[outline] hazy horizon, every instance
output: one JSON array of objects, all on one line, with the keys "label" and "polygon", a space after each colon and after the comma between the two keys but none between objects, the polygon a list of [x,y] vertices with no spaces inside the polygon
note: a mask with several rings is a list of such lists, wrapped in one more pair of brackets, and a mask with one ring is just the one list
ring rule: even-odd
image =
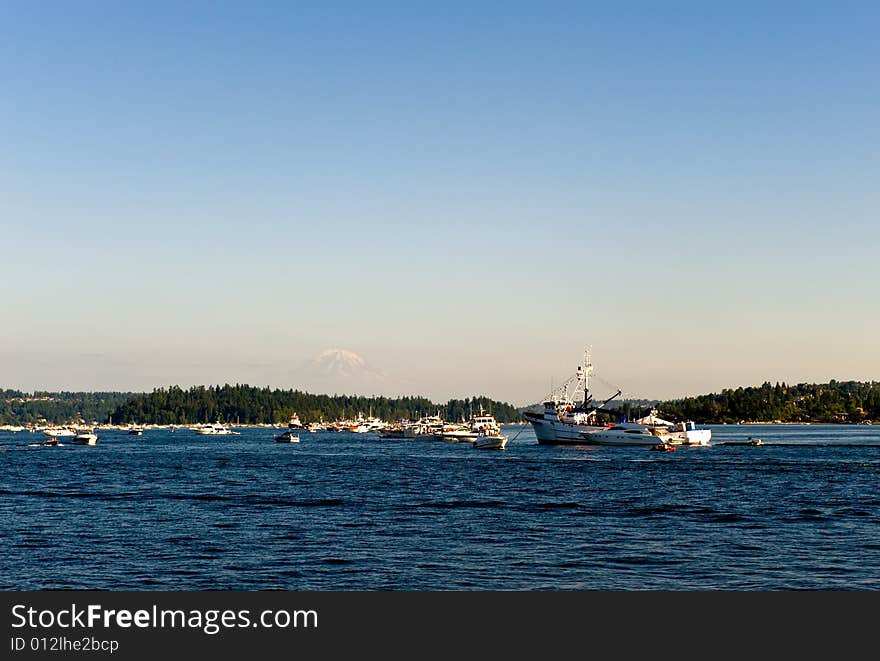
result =
[{"label": "hazy horizon", "polygon": [[[0,384],[0,388],[21,390],[30,393],[37,391],[57,392],[61,391],[122,392],[150,392],[157,388],[180,387],[184,389],[201,386],[211,387],[235,384],[289,390],[298,390],[315,394],[401,397],[406,396],[424,396],[436,402],[485,396],[520,407],[540,403],[551,390],[563,383],[565,379],[574,375],[574,369],[569,373],[548,379],[543,394],[528,401],[512,401],[486,391],[458,391],[432,396],[424,389],[420,390],[415,383],[412,390],[394,390],[388,383],[401,383],[397,379],[366,364],[366,368],[363,372],[357,369],[341,372],[318,363],[322,356],[331,352],[349,354],[363,361],[361,356],[342,349],[328,349],[302,365],[293,373],[301,375],[298,383],[293,380],[285,384],[241,380],[217,379],[211,381],[165,382],[130,388],[108,387],[81,388],[72,386],[55,388],[35,387],[24,388],[7,384]],[[827,383],[833,380],[841,382],[852,381],[876,381],[876,379],[856,379],[831,377],[819,380],[766,379],[762,382],[730,384],[698,392],[681,393],[665,397],[659,397],[643,393],[623,392],[618,399],[668,400],[691,396],[718,393],[725,389],[735,389],[739,387],[758,387],[767,381],[774,384],[778,382],[791,386],[803,383]],[[612,396],[618,386],[596,374],[591,382],[591,389],[599,400]]]},{"label": "hazy horizon", "polygon": [[[0,69],[7,103],[0,105],[0,202],[5,290],[0,328],[0,387],[33,390],[149,391],[156,387],[235,383],[349,394],[423,395],[435,401],[484,395],[520,406],[538,401],[573,371],[591,344],[599,396],[618,387],[630,398],[668,399],[772,382],[872,381],[880,378],[878,283],[880,279],[878,80],[880,7],[871,3],[629,3],[623,6],[582,3],[451,3],[421,8],[402,3],[121,4],[97,1],[72,4],[10,2],[0,7]],[[358,356],[355,367],[328,366],[335,350]]]}]

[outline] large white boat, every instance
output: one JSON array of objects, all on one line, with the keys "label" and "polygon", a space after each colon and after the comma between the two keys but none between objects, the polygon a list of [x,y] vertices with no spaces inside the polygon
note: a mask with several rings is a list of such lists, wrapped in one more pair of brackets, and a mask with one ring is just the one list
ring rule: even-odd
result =
[{"label": "large white boat", "polygon": [[42,430],[45,435],[51,438],[74,437],[76,434],[75,430],[70,428],[60,427],[53,428],[47,428]]},{"label": "large white boat", "polygon": [[704,446],[708,445],[711,438],[711,429],[697,429],[695,424],[691,421],[675,423],[659,418],[656,410],[652,410],[649,415],[630,422],[624,421],[608,427],[597,433],[584,435],[584,439],[591,444],[612,445],[697,445]]},{"label": "large white boat", "polygon": [[288,423],[288,429],[295,430],[304,430],[304,426],[301,421],[297,413],[295,411],[291,417]]},{"label": "large white boat", "polygon": [[[578,366],[576,372],[545,398],[542,412],[524,411],[522,416],[532,425],[539,444],[575,444],[579,445],[592,443],[589,439],[591,434],[603,431],[606,427],[597,420],[597,413],[606,404],[619,395],[620,391],[600,404],[596,405],[590,392],[589,380],[593,370],[590,349],[585,351],[583,364]],[[582,400],[577,402],[577,396],[583,392]]]},{"label": "large white boat", "polygon": [[479,415],[471,415],[470,419],[465,423],[461,425],[456,425],[449,429],[444,429],[442,436],[443,440],[470,442],[476,441],[479,437],[492,436],[500,436],[500,426],[492,414],[485,413],[481,404]]},{"label": "large white boat", "polygon": [[214,422],[216,423],[204,425],[196,429],[196,433],[203,435],[238,435],[239,432],[237,432],[225,426],[219,422]]}]

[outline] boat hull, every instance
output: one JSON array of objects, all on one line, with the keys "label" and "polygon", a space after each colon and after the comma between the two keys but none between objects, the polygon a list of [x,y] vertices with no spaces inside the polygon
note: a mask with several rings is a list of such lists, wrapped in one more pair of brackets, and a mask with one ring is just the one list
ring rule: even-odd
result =
[{"label": "boat hull", "polygon": [[472,442],[479,438],[480,434],[476,432],[448,432],[442,434],[442,439],[447,441],[458,442]]},{"label": "boat hull", "polygon": [[649,434],[619,434],[612,432],[604,431],[591,436],[590,443],[601,445],[626,446],[653,446],[659,444],[673,443],[669,436],[660,436]]},{"label": "boat hull", "polygon": [[531,414],[525,414],[526,420],[532,425],[538,443],[544,445],[578,445],[595,444],[591,437],[595,433],[604,431],[605,427],[570,423],[546,418],[541,415]]},{"label": "boat hull", "polygon": [[508,441],[508,436],[481,436],[472,442],[473,447],[477,449],[505,449]]},{"label": "boat hull", "polygon": [[623,431],[609,429],[596,434],[590,435],[589,442],[601,445],[630,446],[651,446],[659,444],[676,445],[690,445],[707,446],[711,437],[711,430],[704,429],[698,430],[688,430],[684,432],[665,433],[661,434],[647,433],[634,434]]},{"label": "boat hull", "polygon": [[686,439],[681,444],[690,445],[696,445],[707,446],[710,444],[711,436],[711,429],[690,429],[685,432]]},{"label": "boat hull", "polygon": [[402,439],[414,439],[417,435],[414,429],[404,429],[402,430],[385,430],[379,431],[379,438]]},{"label": "boat hull", "polygon": [[66,429],[52,428],[50,429],[44,429],[43,432],[45,435],[51,438],[71,438],[75,436],[75,432]]}]

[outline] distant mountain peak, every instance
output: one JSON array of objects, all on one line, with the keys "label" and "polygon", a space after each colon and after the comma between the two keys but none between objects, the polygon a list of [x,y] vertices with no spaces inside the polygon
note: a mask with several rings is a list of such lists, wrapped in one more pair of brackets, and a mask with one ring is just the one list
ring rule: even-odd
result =
[{"label": "distant mountain peak", "polygon": [[340,348],[329,348],[321,351],[311,360],[310,366],[321,373],[343,376],[353,376],[373,371],[367,364],[365,359],[355,352]]},{"label": "distant mountain peak", "polygon": [[299,372],[300,376],[313,388],[327,388],[338,391],[349,391],[358,392],[369,391],[383,384],[386,380],[385,373],[369,364],[365,358],[356,352],[345,348],[334,347],[322,350],[304,365]]}]

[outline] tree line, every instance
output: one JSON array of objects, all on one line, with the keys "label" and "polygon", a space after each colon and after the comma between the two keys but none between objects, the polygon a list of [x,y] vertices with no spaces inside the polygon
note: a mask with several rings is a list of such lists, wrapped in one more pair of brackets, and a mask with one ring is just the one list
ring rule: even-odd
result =
[{"label": "tree line", "polygon": [[826,423],[855,423],[880,420],[880,382],[837,381],[832,379],[829,383],[788,385],[784,382],[773,384],[766,382],[758,387],[725,389],[720,392],[662,402],[657,408],[662,412],[664,417],[707,424],[770,421]]},{"label": "tree line", "polygon": [[0,391],[0,424],[17,425],[34,425],[45,421],[53,424],[82,422],[88,424],[105,420],[110,412],[131,398],[134,393],[126,392],[60,392],[38,391],[31,393],[9,389]]},{"label": "tree line", "polygon": [[481,406],[502,422],[512,422],[520,419],[519,413],[512,405],[481,396],[463,399],[452,399],[445,403],[435,403],[424,397],[408,396],[398,397],[313,394],[301,391],[228,384],[221,386],[197,386],[185,390],[179,387],[159,388],[149,393],[133,395],[107,414],[116,423],[186,424],[220,422],[235,424],[287,423],[293,413],[297,413],[303,423],[349,419],[372,416],[388,421],[418,418],[425,415],[440,415],[444,420],[455,421],[469,418],[471,414],[478,414]]},{"label": "tree line", "polygon": [[[0,424],[11,425],[85,423],[191,424],[218,421],[237,424],[285,423],[295,411],[305,423],[372,415],[388,422],[436,414],[449,421],[459,421],[479,412],[481,407],[502,422],[521,421],[521,410],[509,404],[481,396],[435,403],[424,397],[406,396],[396,398],[313,394],[301,391],[227,384],[223,386],[197,386],[185,390],[177,386],[156,389],[149,393],[113,392],[64,392],[0,390]],[[722,392],[658,402],[627,400],[608,404],[630,420],[639,417],[655,406],[664,418],[710,424],[767,421],[828,423],[854,423],[880,420],[880,382],[832,381],[828,383],[791,385],[766,382],[760,386],[721,390]]]}]

